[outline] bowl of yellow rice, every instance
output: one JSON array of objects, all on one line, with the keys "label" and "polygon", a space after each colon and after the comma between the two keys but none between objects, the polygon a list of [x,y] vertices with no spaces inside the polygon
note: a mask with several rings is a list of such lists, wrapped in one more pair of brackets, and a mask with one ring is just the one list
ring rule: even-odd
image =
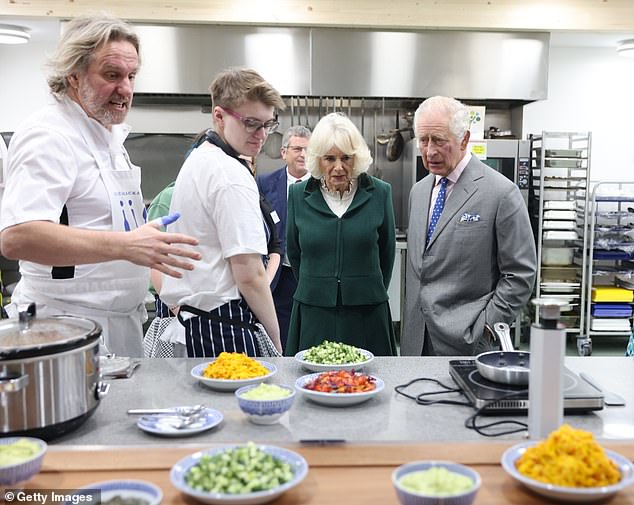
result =
[{"label": "bowl of yellow rice", "polygon": [[536,493],[549,498],[574,503],[583,503],[604,500],[634,483],[634,466],[629,459],[615,452],[602,448],[594,439],[592,433],[582,430],[577,430],[565,424],[542,441],[533,441],[517,444],[505,451],[501,461],[504,470],[512,477]]},{"label": "bowl of yellow rice", "polygon": [[261,383],[271,378],[277,371],[277,367],[271,363],[249,357],[241,353],[234,353],[222,352],[217,358],[209,362],[197,365],[191,371],[191,376],[195,378],[202,384],[210,388],[222,391],[234,391],[244,386]]}]

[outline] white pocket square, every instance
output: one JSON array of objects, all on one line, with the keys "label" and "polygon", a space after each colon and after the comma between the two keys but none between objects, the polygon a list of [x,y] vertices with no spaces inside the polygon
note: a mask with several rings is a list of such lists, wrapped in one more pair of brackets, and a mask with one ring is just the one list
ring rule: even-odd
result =
[{"label": "white pocket square", "polygon": [[461,215],[460,222],[476,222],[480,221],[480,215],[478,214],[473,214],[465,212],[462,216]]}]

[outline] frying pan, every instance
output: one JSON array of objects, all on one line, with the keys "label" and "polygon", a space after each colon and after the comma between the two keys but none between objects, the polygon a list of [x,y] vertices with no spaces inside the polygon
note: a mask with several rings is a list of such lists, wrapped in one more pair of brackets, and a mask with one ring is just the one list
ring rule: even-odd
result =
[{"label": "frying pan", "polygon": [[493,333],[499,340],[502,347],[502,351],[492,351],[479,354],[476,358],[476,365],[479,372],[483,377],[493,382],[514,385],[527,385],[529,380],[529,363],[530,353],[521,351],[514,351],[511,341],[509,327],[506,323],[498,322],[493,325]]},{"label": "frying pan", "polygon": [[404,145],[404,141],[403,137],[399,128],[399,112],[397,109],[396,114],[396,126],[389,139],[386,150],[386,156],[388,161],[393,162],[399,159],[402,153]]}]

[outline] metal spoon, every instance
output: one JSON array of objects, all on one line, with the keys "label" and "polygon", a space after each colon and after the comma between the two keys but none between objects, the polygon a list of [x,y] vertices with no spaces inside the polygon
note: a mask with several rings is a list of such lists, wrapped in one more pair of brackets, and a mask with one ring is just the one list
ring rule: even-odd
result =
[{"label": "metal spoon", "polygon": [[127,412],[128,415],[163,415],[184,417],[185,418],[195,416],[201,414],[207,408],[203,405],[195,405],[190,407],[176,408],[139,409],[129,409]]}]

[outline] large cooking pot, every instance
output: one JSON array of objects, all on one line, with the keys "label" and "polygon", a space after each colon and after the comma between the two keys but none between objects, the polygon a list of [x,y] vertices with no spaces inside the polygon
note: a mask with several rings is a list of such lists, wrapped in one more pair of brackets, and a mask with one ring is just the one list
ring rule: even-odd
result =
[{"label": "large cooking pot", "polygon": [[529,381],[529,360],[530,354],[526,352],[518,351],[513,350],[509,327],[506,323],[498,322],[493,325],[493,333],[501,343],[502,351],[492,351],[479,354],[476,358],[476,365],[479,372],[484,378],[494,382],[512,385],[527,385]]},{"label": "large cooking pot", "polygon": [[28,435],[49,440],[76,428],[92,414],[98,405],[101,397],[107,392],[107,385],[101,384],[98,354],[101,328],[95,321],[71,316],[35,317],[35,305],[21,308],[19,319],[0,320],[0,435]]}]

